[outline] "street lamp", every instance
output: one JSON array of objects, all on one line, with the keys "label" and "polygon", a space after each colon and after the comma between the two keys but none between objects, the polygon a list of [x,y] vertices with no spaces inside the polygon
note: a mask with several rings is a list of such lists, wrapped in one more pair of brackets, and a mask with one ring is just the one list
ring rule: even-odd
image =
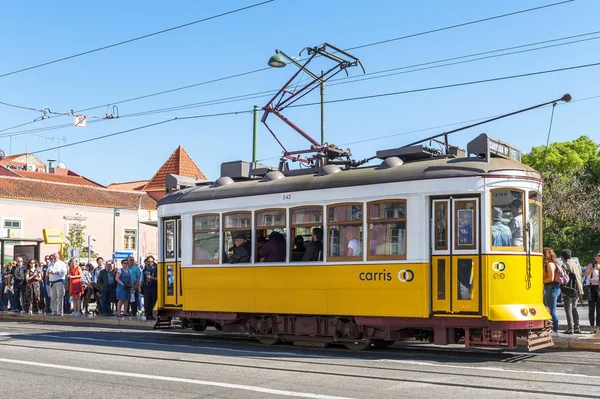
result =
[{"label": "street lamp", "polygon": [[281,68],[287,66],[286,59],[308,74],[315,79],[319,81],[320,89],[321,118],[321,144],[325,144],[324,117],[324,97],[325,93],[324,89],[323,70],[320,77],[316,75],[302,65],[298,63],[295,59],[289,56],[282,51],[277,49],[274,55],[269,58],[268,65],[275,68]]}]

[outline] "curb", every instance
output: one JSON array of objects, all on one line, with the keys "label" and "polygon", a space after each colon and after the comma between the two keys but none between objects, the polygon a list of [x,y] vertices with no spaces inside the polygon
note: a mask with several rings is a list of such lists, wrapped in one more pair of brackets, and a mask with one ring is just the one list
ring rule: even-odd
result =
[{"label": "curb", "polygon": [[0,319],[15,321],[28,321],[52,323],[63,324],[79,324],[86,325],[109,326],[135,327],[136,328],[152,330],[154,326],[154,322],[143,321],[133,317],[125,317],[121,318],[113,317],[94,316],[96,317],[83,316],[79,317],[66,314],[62,317],[58,316],[39,315],[39,314],[30,315],[7,312],[0,312]]}]

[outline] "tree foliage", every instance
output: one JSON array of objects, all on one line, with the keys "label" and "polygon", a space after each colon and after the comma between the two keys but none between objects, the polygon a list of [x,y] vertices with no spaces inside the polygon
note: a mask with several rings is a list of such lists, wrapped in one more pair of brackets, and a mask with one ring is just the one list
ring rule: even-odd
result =
[{"label": "tree foliage", "polygon": [[[69,259],[69,249],[74,248],[78,250],[80,258],[87,258],[89,249],[87,245],[87,239],[85,234],[85,230],[86,226],[82,222],[78,221],[77,222],[70,224],[68,233],[65,239],[63,247],[62,259]],[[94,258],[98,254],[91,253],[90,257]]]},{"label": "tree foliage", "polygon": [[582,136],[570,142],[557,142],[547,146],[534,147],[530,153],[523,156],[523,162],[541,172],[544,180],[543,202],[544,246],[553,248],[555,252],[565,248],[570,248],[574,256],[579,257],[581,264],[588,264],[600,247],[600,145],[594,142],[588,136]]}]

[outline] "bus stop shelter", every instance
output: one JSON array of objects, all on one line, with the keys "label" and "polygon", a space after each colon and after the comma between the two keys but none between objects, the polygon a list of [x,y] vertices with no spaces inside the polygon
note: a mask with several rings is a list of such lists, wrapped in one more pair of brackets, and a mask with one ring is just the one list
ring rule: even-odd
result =
[{"label": "bus stop shelter", "polygon": [[[0,267],[4,267],[5,263],[6,251],[5,253],[7,243],[19,243],[19,245],[14,247],[21,248],[27,248],[33,250],[32,255],[34,259],[40,260],[40,251],[41,245],[39,245],[45,241],[40,238],[16,238],[0,238]],[[18,254],[14,254],[14,256],[18,256]]]}]

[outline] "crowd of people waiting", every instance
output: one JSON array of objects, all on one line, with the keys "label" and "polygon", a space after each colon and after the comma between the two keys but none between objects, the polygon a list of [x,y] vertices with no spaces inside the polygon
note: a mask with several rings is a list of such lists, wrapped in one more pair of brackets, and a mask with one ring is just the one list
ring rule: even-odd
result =
[{"label": "crowd of people waiting", "polygon": [[[552,335],[559,334],[558,328],[559,322],[557,311],[557,303],[560,296],[562,296],[567,322],[567,329],[562,333],[567,334],[581,334],[579,314],[577,308],[577,303],[583,298],[588,300],[588,314],[591,332],[595,334],[600,332],[600,251],[595,256],[595,261],[587,265],[586,269],[582,272],[581,267],[573,260],[571,250],[563,249],[560,254],[561,262],[559,262],[554,251],[547,247],[542,249],[544,255],[543,266],[544,304],[549,309],[552,317],[553,325]],[[573,292],[563,289],[556,276],[561,272],[569,276],[570,286]]]},{"label": "crowd of people waiting", "polygon": [[66,265],[60,258],[59,252],[45,257],[43,263],[35,259],[28,260],[24,265],[23,258],[17,257],[15,261],[9,263],[2,275],[0,287],[0,310],[31,314],[36,313],[51,316],[62,316],[66,313],[75,316],[90,314],[90,303],[96,303],[94,314],[106,316],[145,315],[146,320],[155,320],[153,312],[157,297],[158,272],[154,257],[149,255],[145,260],[143,268],[137,265],[133,256],[123,260],[120,265],[111,261],[105,263],[102,257],[96,258],[96,264],[81,265],[78,258],[71,258]]}]

